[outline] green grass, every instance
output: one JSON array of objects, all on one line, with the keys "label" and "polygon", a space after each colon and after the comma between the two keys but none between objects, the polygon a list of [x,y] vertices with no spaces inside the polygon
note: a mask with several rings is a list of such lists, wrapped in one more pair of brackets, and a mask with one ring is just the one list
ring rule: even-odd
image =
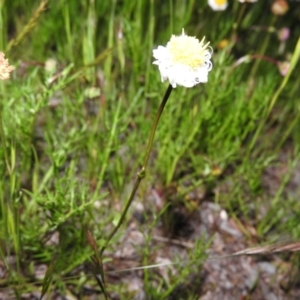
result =
[{"label": "green grass", "polygon": [[[9,280],[0,284],[13,288],[18,298],[23,293],[37,289],[33,277],[33,264],[53,265],[52,281],[47,292],[49,297],[57,288],[64,296],[72,283],[79,295],[85,282],[98,286],[91,272],[74,272],[89,260],[93,252],[86,238],[86,229],[90,230],[99,250],[103,247],[121,212],[142,162],[152,122],[168,84],[161,82],[157,67],[153,65],[152,49],[160,45],[165,45],[173,33],[179,35],[183,26],[187,34],[201,38],[204,34],[214,50],[213,67],[207,84],[202,84],[190,89],[179,87],[173,91],[158,126],[146,176],[134,201],[142,203],[151,212],[143,226],[147,243],[139,249],[142,265],[151,264],[151,236],[153,228],[163,219],[172,224],[172,214],[165,206],[160,213],[147,199],[150,185],[166,189],[176,186],[178,201],[171,204],[189,206],[185,198],[190,189],[197,187],[209,192],[221,185],[228,187],[214,194],[214,201],[226,208],[232,218],[253,224],[261,241],[288,235],[292,239],[300,239],[299,214],[299,202],[295,196],[286,193],[286,186],[300,156],[299,87],[297,59],[300,55],[295,49],[300,32],[292,6],[286,17],[273,17],[264,1],[243,7],[237,0],[225,12],[214,12],[206,4],[195,1],[169,1],[158,5],[157,1],[62,1],[48,2],[48,8],[39,14],[33,27],[23,30],[39,4],[22,1],[6,2],[0,5],[0,46],[16,69],[9,80],[0,84],[2,129],[0,154],[0,258],[6,265]],[[149,269],[144,271],[144,287],[149,299],[165,299],[186,279],[193,268],[201,266],[208,243],[199,237],[198,246],[189,253],[190,262],[199,259],[198,263],[188,263],[178,268],[179,278],[173,275],[170,282],[166,282]],[[267,194],[262,184],[262,175],[267,167],[277,165],[281,153],[287,153],[286,174],[276,190]],[[294,72],[285,77],[281,76],[276,66],[265,60],[251,58],[252,53],[283,60],[287,54],[293,57]],[[277,29],[283,26],[291,27],[292,31],[283,54],[278,54],[279,43],[276,34],[265,30],[268,25]],[[125,223],[113,238],[106,251],[116,251],[126,228]],[[107,283],[108,293],[114,291],[130,299],[125,285]],[[56,60],[57,68],[54,72],[46,71],[44,63],[51,58]],[[260,219],[258,212],[262,201],[268,208],[267,214]],[[101,95],[94,98],[87,96],[91,88],[97,88]],[[222,39],[230,40],[228,46],[220,50],[217,46]],[[54,233],[59,235],[59,244],[47,242]],[[238,59],[248,55],[250,59],[235,66]],[[10,255],[16,258],[15,265],[6,260]],[[59,74],[54,81],[49,81],[54,74]],[[103,262],[109,260],[104,251]],[[131,209],[126,220],[131,219]]]}]

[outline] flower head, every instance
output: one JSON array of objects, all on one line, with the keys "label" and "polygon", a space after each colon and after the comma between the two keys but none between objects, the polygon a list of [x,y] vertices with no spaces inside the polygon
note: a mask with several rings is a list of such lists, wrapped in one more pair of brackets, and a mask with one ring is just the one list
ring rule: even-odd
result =
[{"label": "flower head", "polygon": [[289,9],[289,6],[286,0],[277,0],[273,2],[271,6],[271,10],[274,15],[280,16],[286,14]]},{"label": "flower head", "polygon": [[283,62],[278,62],[277,66],[278,66],[279,71],[282,76],[286,76],[290,68],[290,62],[286,61],[281,61]]},{"label": "flower head", "polygon": [[228,5],[228,1],[226,0],[208,0],[208,4],[213,10],[218,11],[224,10],[226,9]]},{"label": "flower head", "polygon": [[278,39],[282,42],[284,42],[289,39],[290,35],[290,29],[286,27],[282,27],[284,28],[279,29],[277,32]]},{"label": "flower head", "polygon": [[192,87],[201,82],[208,82],[208,73],[212,68],[211,58],[212,50],[209,46],[209,43],[204,44],[204,37],[200,42],[197,38],[188,36],[183,31],[181,36],[172,36],[170,41],[167,43],[166,47],[160,46],[158,48],[153,50],[153,55],[156,60],[152,63],[158,65],[162,81],[168,80],[174,89],[178,85],[186,87]]},{"label": "flower head", "polygon": [[5,59],[5,57],[4,53],[0,52],[0,80],[4,80],[9,79],[10,73],[14,68],[13,67],[9,65],[8,60],[9,59]]}]

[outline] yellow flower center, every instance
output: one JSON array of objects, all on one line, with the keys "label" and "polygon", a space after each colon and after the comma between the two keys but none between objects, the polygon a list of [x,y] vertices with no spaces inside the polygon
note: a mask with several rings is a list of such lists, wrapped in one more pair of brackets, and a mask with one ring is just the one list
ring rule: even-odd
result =
[{"label": "yellow flower center", "polygon": [[210,43],[204,44],[204,37],[201,42],[197,38],[184,35],[184,31],[181,36],[172,36],[170,41],[167,45],[168,50],[169,49],[172,59],[174,63],[178,63],[186,65],[194,69],[202,65],[206,59],[205,58],[205,52],[209,44]]},{"label": "yellow flower center", "polygon": [[221,7],[222,6],[227,3],[227,0],[215,0],[215,4]]}]

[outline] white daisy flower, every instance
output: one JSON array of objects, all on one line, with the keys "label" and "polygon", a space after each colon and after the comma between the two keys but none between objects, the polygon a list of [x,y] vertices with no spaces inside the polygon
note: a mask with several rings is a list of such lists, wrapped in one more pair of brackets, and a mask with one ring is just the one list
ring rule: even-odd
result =
[{"label": "white daisy flower", "polygon": [[212,48],[208,46],[209,43],[204,44],[204,38],[200,41],[196,38],[185,35],[184,29],[181,36],[172,36],[170,41],[167,43],[166,47],[160,46],[156,49],[153,50],[153,55],[156,60],[152,63],[158,65],[161,76],[161,80],[164,81],[168,79],[174,89],[177,85],[187,87],[192,87],[200,83],[204,83],[208,81],[208,73],[212,68],[212,64],[210,60],[212,55]]},{"label": "white daisy flower", "polygon": [[208,4],[213,10],[217,11],[221,11],[226,9],[228,5],[228,1],[226,0],[208,0]]}]

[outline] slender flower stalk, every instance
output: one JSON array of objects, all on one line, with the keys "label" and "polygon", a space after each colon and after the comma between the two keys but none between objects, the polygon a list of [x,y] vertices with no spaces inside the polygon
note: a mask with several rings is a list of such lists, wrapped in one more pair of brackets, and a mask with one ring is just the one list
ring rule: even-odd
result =
[{"label": "slender flower stalk", "polygon": [[228,79],[233,70],[243,63],[249,63],[249,61],[254,60],[263,60],[271,63],[277,67],[281,75],[284,76],[286,75],[289,69],[290,65],[291,64],[287,61],[279,61],[271,57],[266,56],[257,54],[252,54],[254,55],[247,55],[240,58],[231,66],[227,74],[228,75],[223,77],[227,79],[225,81]]},{"label": "slender flower stalk", "polygon": [[209,46],[209,43],[204,44],[204,37],[200,42],[197,38],[188,36],[183,31],[181,36],[172,36],[166,47],[160,46],[152,52],[156,60],[153,64],[158,65],[162,81],[169,80],[169,85],[160,105],[153,122],[141,170],[138,172],[136,180],[131,193],[127,201],[116,226],[109,235],[100,251],[101,256],[111,240],[124,222],[126,215],[141,182],[145,175],[157,127],[166,104],[172,91],[177,85],[187,87],[192,87],[202,82],[208,82],[208,73],[212,68],[211,58],[212,50]]},{"label": "slender flower stalk", "polygon": [[[260,48],[258,55],[263,56],[265,55],[268,44],[269,46],[269,41],[271,37],[271,36],[270,32],[269,34],[266,34]],[[259,65],[261,61],[260,60],[256,60],[250,72],[249,78],[249,82],[251,82],[253,80],[254,76],[256,73],[258,69]],[[276,18],[274,15],[271,19],[271,22],[270,27],[273,27],[274,23],[275,25]]]},{"label": "slender flower stalk", "polygon": [[138,172],[136,180],[130,196],[125,205],[125,207],[117,224],[108,237],[105,244],[102,248],[100,252],[100,256],[103,253],[110,241],[119,229],[122,224],[124,221],[128,210],[132,202],[140,184],[142,180],[145,176],[146,174],[146,170],[153,143],[156,130],[159,121],[163,111],[171,93],[173,88],[172,88],[171,84],[170,84],[163,98],[153,123],[152,126],[150,134],[142,167],[140,171]]}]

